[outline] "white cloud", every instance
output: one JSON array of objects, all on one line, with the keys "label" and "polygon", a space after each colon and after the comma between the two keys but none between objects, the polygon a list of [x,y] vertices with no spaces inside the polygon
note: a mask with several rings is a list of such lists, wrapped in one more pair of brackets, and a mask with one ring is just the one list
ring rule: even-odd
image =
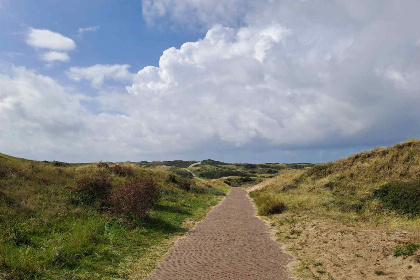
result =
[{"label": "white cloud", "polygon": [[44,29],[40,29],[30,28],[29,32],[28,32],[26,41],[28,45],[33,47],[53,50],[62,51],[69,51],[75,49],[76,45],[72,39],[66,37],[59,33]]},{"label": "white cloud", "polygon": [[[333,151],[334,157],[341,155],[334,149],[383,144],[420,136],[420,59],[420,49],[414,45],[420,36],[420,19],[417,14],[420,5],[418,1],[349,1],[335,0],[321,6],[319,1],[278,1],[260,2],[261,8],[245,12],[242,27],[226,27],[219,25],[210,28],[204,38],[163,52],[158,67],[148,66],[140,70],[133,78],[128,65],[96,65],[89,67],[71,67],[66,74],[75,81],[86,80],[98,89],[108,79],[133,83],[126,89],[116,93],[115,86],[110,93],[101,87],[101,94],[93,98],[77,95],[51,79],[21,68],[0,77],[0,129],[8,138],[0,138],[0,150],[14,154],[44,153],[49,158],[59,155],[68,160],[74,154],[77,160],[165,158],[192,155],[199,159],[210,153],[214,156],[230,155],[233,161],[239,154],[266,155],[277,155],[282,151],[297,149],[295,160],[305,158],[314,150],[326,147]],[[195,8],[198,14],[210,12],[196,3],[214,4],[210,1],[191,1],[180,2],[181,7],[187,4]],[[171,8],[165,4],[161,14],[165,16],[172,15],[179,7]],[[82,106],[86,101],[95,106],[95,115]],[[248,158],[247,161],[267,160],[268,158]],[[171,3],[162,0],[149,3]],[[31,137],[30,145],[25,145],[27,138]],[[272,156],[269,160],[283,160]]]},{"label": "white cloud", "polygon": [[51,62],[56,61],[67,62],[70,60],[69,55],[65,52],[50,51],[42,55],[42,59],[46,61]]},{"label": "white cloud", "polygon": [[123,81],[130,82],[134,78],[134,74],[129,71],[130,65],[121,65],[117,64],[111,65],[104,65],[98,64],[93,66],[87,67],[71,67],[67,72],[67,76],[71,79],[77,81],[86,80],[90,81],[92,87],[98,88],[103,84],[105,80]]},{"label": "white cloud", "polygon": [[41,59],[50,63],[56,61],[65,62],[69,62],[70,58],[67,52],[73,50],[76,46],[73,40],[59,33],[44,29],[38,29],[30,28],[26,38],[26,43],[31,46],[38,49],[48,50],[50,51],[44,52],[40,55]]},{"label": "white cloud", "polygon": [[78,36],[81,37],[82,37],[84,33],[91,32],[95,32],[99,30],[100,26],[96,25],[98,26],[94,26],[83,28],[79,28],[78,31]]}]

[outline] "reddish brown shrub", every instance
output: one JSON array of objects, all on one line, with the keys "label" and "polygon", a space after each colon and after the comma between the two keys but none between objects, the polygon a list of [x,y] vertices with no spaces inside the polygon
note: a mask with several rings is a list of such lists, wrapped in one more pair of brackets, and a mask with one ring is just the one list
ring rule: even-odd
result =
[{"label": "reddish brown shrub", "polygon": [[112,196],[111,200],[112,208],[113,212],[121,214],[129,218],[142,218],[146,216],[149,210],[153,207],[154,203],[158,200],[160,196],[160,192],[152,180],[141,180],[137,179],[127,184],[121,189]]},{"label": "reddish brown shrub", "polygon": [[74,190],[77,194],[80,201],[86,204],[91,204],[97,201],[103,202],[109,199],[110,193],[112,187],[108,173],[102,172],[100,173],[90,174],[83,177],[77,180],[75,185]]},{"label": "reddish brown shrub", "polygon": [[117,164],[115,164],[109,168],[110,171],[117,175],[122,176],[132,176],[134,175],[134,171],[133,170],[131,167]]},{"label": "reddish brown shrub", "polygon": [[98,163],[97,166],[99,168],[109,168],[109,164],[105,162],[102,162],[102,161]]}]

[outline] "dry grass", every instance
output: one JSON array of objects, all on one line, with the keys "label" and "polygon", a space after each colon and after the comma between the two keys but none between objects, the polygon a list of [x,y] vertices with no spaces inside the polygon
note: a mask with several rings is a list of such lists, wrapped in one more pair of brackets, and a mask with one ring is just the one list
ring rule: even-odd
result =
[{"label": "dry grass", "polygon": [[[367,248],[365,254],[373,245],[384,250],[379,252],[383,258],[391,262],[382,261],[385,267],[388,263],[392,268],[385,270],[388,275],[396,275],[413,264],[418,256],[396,259],[392,254],[393,246],[420,243],[420,215],[405,215],[390,207],[375,196],[374,192],[389,182],[408,182],[414,192],[420,193],[413,185],[420,177],[420,140],[415,139],[387,148],[378,148],[329,163],[319,164],[304,170],[288,170],[281,172],[268,186],[250,193],[262,214],[271,203],[283,203],[287,209],[286,213],[270,216],[269,219],[276,224],[275,228],[281,232],[300,231],[306,238],[304,243],[301,237],[285,234],[281,241],[289,244],[293,254],[300,260],[300,276],[305,275],[305,272],[311,271],[310,276],[319,279],[370,279],[362,274],[350,276],[333,269],[334,261],[329,262],[330,266],[324,267],[321,273],[316,272],[320,269],[306,269],[307,263],[321,256],[332,260],[337,256],[350,259],[358,266],[369,270],[366,275],[375,276],[371,270],[375,267],[374,258],[380,256],[372,254],[365,258],[354,258],[362,248]],[[352,240],[346,248],[333,247],[339,229],[344,231],[342,238]],[[380,233],[384,231],[397,236],[392,241]],[[419,270],[411,270],[403,275],[410,277],[413,273],[420,278]],[[361,229],[369,231],[369,238],[361,233]],[[277,223],[282,219],[290,222]],[[397,233],[404,232],[404,238]],[[416,203],[414,198],[412,203]]]}]

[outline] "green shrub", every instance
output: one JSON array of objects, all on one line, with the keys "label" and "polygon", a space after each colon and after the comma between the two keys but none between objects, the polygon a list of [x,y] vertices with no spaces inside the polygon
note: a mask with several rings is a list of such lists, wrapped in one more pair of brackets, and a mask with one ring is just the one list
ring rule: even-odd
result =
[{"label": "green shrub", "polygon": [[213,170],[201,170],[197,172],[199,177],[205,178],[208,179],[216,179],[229,176],[249,176],[249,174],[241,171],[233,170],[221,170],[215,169]]},{"label": "green shrub", "polygon": [[395,256],[402,256],[400,255],[406,256],[410,256],[414,255],[420,246],[416,244],[407,244],[407,245],[394,249],[393,254]]},{"label": "green shrub", "polygon": [[242,176],[244,177],[236,178],[227,178],[224,182],[230,186],[233,187],[240,187],[246,184],[253,183],[253,182],[257,182],[257,180],[252,178],[249,176]]},{"label": "green shrub", "polygon": [[169,169],[169,171],[186,179],[192,179],[193,177],[193,175],[189,171],[182,169],[176,168],[173,168]]},{"label": "green shrub", "polygon": [[163,161],[162,164],[168,166],[173,166],[181,168],[186,168],[190,166],[190,165],[195,163],[198,161],[187,161],[179,160],[175,160],[173,161]]},{"label": "green shrub", "polygon": [[228,164],[223,162],[210,159],[207,159],[200,162],[202,163],[200,164],[204,165],[217,166],[222,165],[226,165]]},{"label": "green shrub", "polygon": [[189,191],[190,189],[194,184],[194,183],[192,180],[183,178],[183,177],[173,174],[169,174],[167,181],[175,184],[180,188],[184,190]]},{"label": "green shrub", "polygon": [[415,180],[408,182],[400,182],[396,181],[388,183],[382,186],[378,189],[374,191],[374,197],[378,198],[385,206],[391,209],[403,214],[418,215],[420,214],[420,180]]},{"label": "green shrub", "polygon": [[97,201],[98,201],[102,204],[104,202],[108,200],[112,187],[108,173],[102,172],[98,173],[85,175],[85,176],[77,180],[75,186],[73,188],[77,196],[78,200],[85,204],[90,205]]},{"label": "green shrub", "polygon": [[70,165],[70,164],[63,162],[57,161],[53,161],[52,164],[57,167],[65,167]]}]

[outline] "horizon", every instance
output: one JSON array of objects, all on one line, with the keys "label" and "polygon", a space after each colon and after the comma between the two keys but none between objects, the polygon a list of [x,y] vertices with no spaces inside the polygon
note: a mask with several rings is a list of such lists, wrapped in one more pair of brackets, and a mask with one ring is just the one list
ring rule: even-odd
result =
[{"label": "horizon", "polygon": [[407,140],[420,138],[420,34],[419,1],[412,0],[401,2],[394,0],[378,1],[323,1],[181,0],[134,0],[121,3],[109,0],[58,2],[51,0],[32,1],[16,0],[0,0],[0,148],[0,152],[11,156],[35,160],[55,160],[70,163],[183,160],[206,158],[231,163],[316,163],[332,161],[380,146],[388,147]]},{"label": "horizon", "polygon": [[[75,162],[64,162],[62,163],[77,164],[90,164],[99,162],[112,163],[140,163],[144,162],[148,163],[169,162],[179,161],[188,162],[188,161],[201,162],[207,160],[211,160],[216,161],[227,164],[257,164],[255,165],[262,164],[315,164],[333,162],[350,157],[350,156],[361,153],[368,152],[373,149],[380,148],[389,148],[397,144],[413,141],[420,140],[416,138],[412,138],[405,141],[392,144],[388,146],[376,146],[372,148],[368,149],[361,150],[357,152],[349,154],[349,155],[342,157],[326,162],[234,162],[224,161],[217,159],[208,158],[199,160],[193,159],[174,159],[166,160],[168,159],[156,160],[139,160],[113,161],[101,160],[97,161]],[[2,154],[4,155],[13,157],[25,160],[37,161],[52,162],[61,162],[55,159],[51,160],[39,160],[27,158],[22,158],[11,155]]]}]

